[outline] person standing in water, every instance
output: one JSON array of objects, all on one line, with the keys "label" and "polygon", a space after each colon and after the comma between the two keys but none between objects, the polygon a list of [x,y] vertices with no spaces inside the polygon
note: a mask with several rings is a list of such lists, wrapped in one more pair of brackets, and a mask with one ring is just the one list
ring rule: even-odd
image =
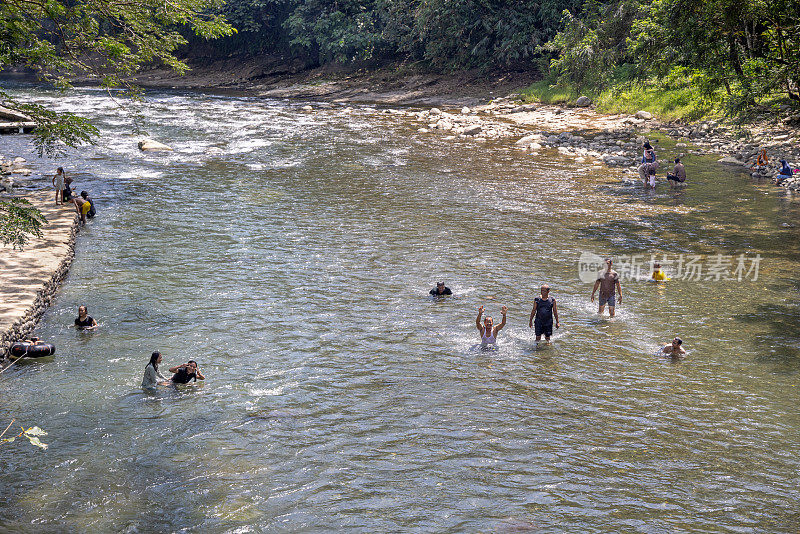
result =
[{"label": "person standing in water", "polygon": [[97,328],[98,324],[92,317],[88,315],[87,307],[82,305],[83,306],[79,306],[78,312],[78,316],[75,320],[74,325],[80,329],[87,330],[91,330]]},{"label": "person standing in water", "polygon": [[484,312],[484,306],[480,306],[476,320],[476,327],[481,335],[481,345],[485,347],[496,344],[496,337],[500,330],[505,326],[506,322],[507,307],[504,304],[501,308],[502,322],[495,327],[493,323],[493,318],[488,316],[481,323],[481,318]]},{"label": "person standing in water", "polygon": [[615,288],[619,296],[619,303],[622,304],[621,286],[619,280],[619,274],[612,269],[612,260],[606,257],[605,261],[607,268],[605,272],[599,276],[594,285],[590,301],[594,302],[595,294],[599,287],[599,304],[598,313],[602,314],[607,303],[609,309],[609,317],[615,317]]},{"label": "person standing in water", "polygon": [[65,186],[65,175],[63,167],[58,167],[57,172],[53,177],[52,182],[55,189],[55,201],[56,205],[64,205],[64,198],[63,193]]},{"label": "person standing in water", "polygon": [[162,355],[158,350],[152,353],[150,361],[146,366],[141,387],[149,389],[155,388],[156,385],[166,385],[170,383],[167,378],[162,375],[159,370],[158,367],[162,360]]},{"label": "person standing in water", "polygon": [[549,296],[550,289],[549,285],[545,284],[540,287],[541,297],[534,298],[534,306],[531,312],[529,322],[529,328],[535,326],[535,334],[537,343],[540,339],[543,334],[547,343],[549,343],[553,328],[553,319],[555,316],[555,328],[560,327],[556,302],[555,298]]},{"label": "person standing in water", "polygon": [[682,358],[686,354],[686,350],[682,346],[682,339],[676,336],[671,343],[664,346],[661,351],[664,354],[671,355],[669,356]]},{"label": "person standing in water", "polygon": [[646,141],[643,145],[643,155],[640,166],[638,167],[638,171],[640,178],[647,187],[648,183],[648,177],[647,172],[649,168],[648,165],[652,165],[655,171],[658,167],[658,161],[654,150],[651,144]]}]

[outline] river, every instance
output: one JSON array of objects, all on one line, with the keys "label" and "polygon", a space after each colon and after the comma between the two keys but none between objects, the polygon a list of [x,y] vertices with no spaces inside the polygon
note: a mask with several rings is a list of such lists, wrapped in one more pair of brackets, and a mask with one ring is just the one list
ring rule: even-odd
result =
[{"label": "river", "polygon": [[[46,452],[19,442],[0,448],[0,531],[233,532],[280,531],[550,532],[797,531],[800,459],[798,273],[800,266],[800,201],[702,155],[686,157],[689,185],[684,191],[645,191],[596,166],[573,163],[554,151],[531,157],[504,143],[480,144],[416,132],[419,125],[372,107],[319,106],[309,114],[300,103],[194,93],[152,92],[142,110],[142,125],[153,137],[175,148],[171,154],[140,154],[127,112],[100,91],[80,90],[64,97],[38,88],[27,96],[89,117],[103,132],[99,142],[58,161],[34,161],[41,174],[62,164],[97,201],[98,217],[79,233],[73,268],[35,333],[58,346],[55,359],[21,363],[0,376],[1,416],[46,429]],[[670,268],[674,280],[659,285],[624,274],[617,318],[598,317],[589,284],[579,279],[578,260],[584,252],[613,257],[623,266],[632,255],[694,259],[705,269],[696,280]],[[152,350],[164,353],[162,369],[195,358],[206,376],[204,383],[146,394],[138,386]],[[527,319],[542,282],[552,286],[562,321],[551,345],[536,346]],[[502,303],[510,308],[496,351],[479,351],[475,315],[482,304],[497,321]],[[27,136],[3,136],[4,154],[35,159]],[[678,362],[654,354],[675,335],[682,336],[689,356]],[[95,333],[77,332],[71,325],[81,303],[101,325]],[[426,295],[439,279],[453,289],[454,297],[435,301]],[[730,281],[713,275],[713,262],[730,262]],[[660,156],[667,159],[673,145],[661,140]],[[740,257],[748,271],[735,273]]]}]

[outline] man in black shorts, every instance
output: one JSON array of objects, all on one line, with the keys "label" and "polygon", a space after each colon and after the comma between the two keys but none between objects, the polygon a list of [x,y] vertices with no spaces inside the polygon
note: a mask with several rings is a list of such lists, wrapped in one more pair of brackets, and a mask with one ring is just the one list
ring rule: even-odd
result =
[{"label": "man in black shorts", "polygon": [[553,320],[555,317],[555,327],[560,328],[560,326],[555,298],[549,296],[550,286],[546,284],[541,286],[541,298],[537,296],[530,316],[529,327],[535,327],[536,342],[541,341],[541,336],[545,335],[545,339],[549,344],[553,328]]}]

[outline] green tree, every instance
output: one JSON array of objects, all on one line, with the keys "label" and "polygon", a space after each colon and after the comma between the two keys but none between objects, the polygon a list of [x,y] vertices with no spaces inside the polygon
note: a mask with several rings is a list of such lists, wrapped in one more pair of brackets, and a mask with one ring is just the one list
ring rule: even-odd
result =
[{"label": "green tree", "polygon": [[[127,0],[123,1],[91,0],[0,0],[0,70],[7,67],[21,67],[33,69],[40,78],[63,90],[68,90],[76,76],[90,80],[109,90],[123,88],[128,95],[136,96],[137,90],[132,80],[143,65],[160,62],[179,72],[185,72],[188,66],[176,57],[175,50],[187,42],[180,30],[187,27],[197,35],[207,39],[230,35],[235,31],[219,12],[222,0]],[[40,155],[56,156],[67,147],[75,147],[93,140],[98,132],[88,121],[71,113],[56,113],[43,106],[12,97],[0,85],[0,105],[27,114],[36,124],[34,139]],[[20,247],[24,245],[26,232],[36,235],[45,219],[32,208],[11,202],[0,201],[0,240]]]}]

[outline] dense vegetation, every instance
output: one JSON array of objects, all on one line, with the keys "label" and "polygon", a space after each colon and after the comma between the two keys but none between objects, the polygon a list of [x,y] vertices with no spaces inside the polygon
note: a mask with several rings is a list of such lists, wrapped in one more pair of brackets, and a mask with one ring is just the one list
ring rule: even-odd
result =
[{"label": "dense vegetation", "polygon": [[268,54],[302,60],[307,66],[365,60],[415,62],[438,71],[468,68],[536,69],[546,77],[548,87],[554,85],[571,98],[581,91],[609,102],[659,97],[678,115],[693,117],[720,110],[736,114],[783,99],[800,106],[800,0],[618,0],[606,3],[595,0],[334,0],[228,0],[221,13],[241,32],[216,43],[219,53]]}]

